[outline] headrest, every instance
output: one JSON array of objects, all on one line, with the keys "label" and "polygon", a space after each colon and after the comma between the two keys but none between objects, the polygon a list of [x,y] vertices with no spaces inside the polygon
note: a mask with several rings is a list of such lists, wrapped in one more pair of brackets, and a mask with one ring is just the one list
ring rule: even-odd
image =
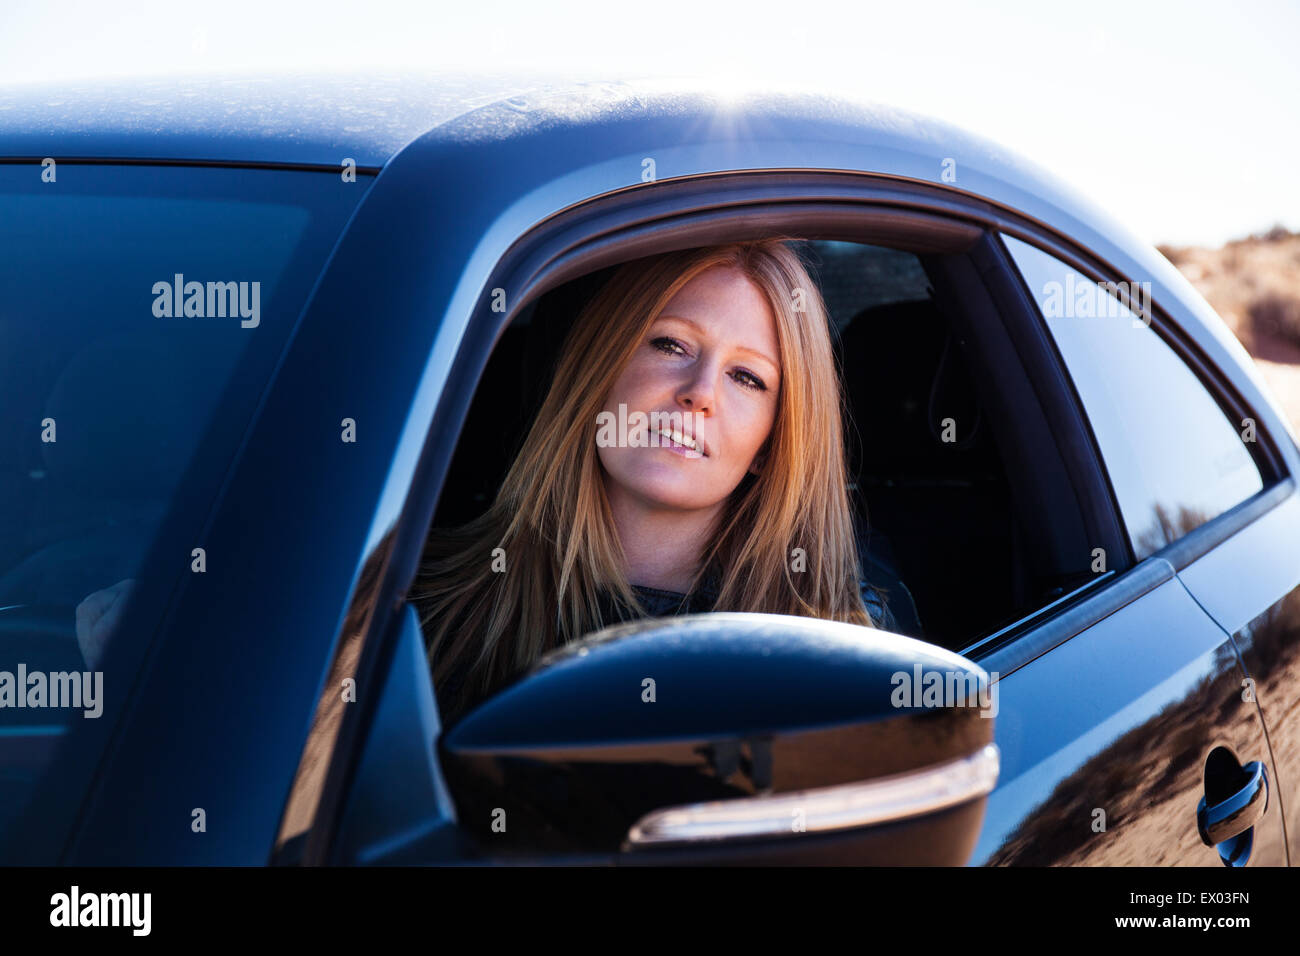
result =
[{"label": "headrest", "polygon": [[[856,313],[843,330],[838,343],[848,396],[865,447],[889,447],[891,460],[924,469],[955,463],[950,451],[966,449],[981,426],[978,401],[968,377],[962,353],[941,313],[931,300],[875,305]],[[955,421],[955,443],[947,447],[940,439],[941,422],[949,416]],[[864,460],[874,460],[877,456],[868,454]]]}]

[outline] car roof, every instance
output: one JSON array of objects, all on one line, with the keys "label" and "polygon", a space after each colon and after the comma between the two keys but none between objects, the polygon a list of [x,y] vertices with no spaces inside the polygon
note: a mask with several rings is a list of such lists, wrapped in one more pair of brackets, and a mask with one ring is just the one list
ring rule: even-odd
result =
[{"label": "car roof", "polygon": [[[0,88],[0,159],[51,157],[338,166],[345,155],[363,166],[380,167],[418,136],[474,113],[476,134],[510,135],[512,114],[545,114],[552,127],[581,124],[592,138],[631,118],[691,114],[710,125],[729,100],[702,82],[644,77],[612,78],[530,71],[485,73],[394,71],[346,73],[208,74],[64,82]],[[953,146],[958,131],[944,123],[834,92],[776,93],[760,91],[750,97],[744,108],[777,123],[852,125],[859,131],[922,144]],[[984,141],[982,151],[998,152],[1007,163],[1017,158]],[[507,108],[493,112],[481,109],[495,104]],[[743,135],[738,126],[725,135]]]},{"label": "car roof", "polygon": [[395,72],[319,73],[199,74],[31,84],[0,89],[0,157],[73,157],[337,166],[348,156],[361,166],[381,167],[402,147],[421,134],[467,112],[547,82],[536,75]]},{"label": "car roof", "polygon": [[[1260,382],[1242,347],[1181,273],[1118,218],[1027,159],[985,138],[944,122],[862,99],[851,91],[723,91],[705,81],[517,71],[471,72],[387,71],[175,76],[37,84],[0,89],[0,163],[53,158],[340,168],[346,159],[377,172],[417,141],[423,145],[424,169],[434,174],[455,154],[491,143],[518,142],[511,177],[480,166],[474,175],[502,202],[540,188],[539,169],[550,169],[556,209],[539,208],[539,215],[637,181],[644,156],[660,155],[659,180],[736,169],[840,169],[935,184],[1017,211],[1082,245],[1132,278],[1151,279],[1175,292],[1191,311],[1181,319],[1204,348],[1213,338],[1246,376]],[[447,189],[475,188],[450,180]],[[522,161],[538,168],[525,173]]]},{"label": "car roof", "polygon": [[[584,156],[623,149],[654,121],[677,142],[709,146],[700,168],[659,169],[659,179],[724,168],[735,144],[795,144],[799,162],[790,162],[790,150],[762,150],[762,155],[781,153],[783,168],[852,169],[939,183],[944,162],[957,163],[955,187],[1034,214],[1045,204],[1077,213],[1089,205],[1020,155],[949,124],[837,91],[782,92],[751,90],[733,97],[701,81],[635,77],[612,78],[528,71],[470,74],[458,72],[370,72],[164,76],[0,88],[0,160],[80,159],[338,167],[347,159],[373,170],[381,169],[408,145],[425,135],[449,145],[527,137],[535,155],[569,153],[570,168],[581,169]],[[669,143],[646,141],[637,147],[650,151]],[[584,149],[573,150],[576,135]]]},{"label": "car roof", "polygon": [[[1020,155],[950,124],[863,99],[849,91],[747,91],[728,95],[705,81],[648,77],[607,77],[527,71],[469,74],[461,72],[359,72],[168,76],[21,86],[0,90],[0,160],[40,162],[42,158],[304,166],[339,169],[347,159],[376,172],[419,138],[451,148],[494,140],[527,140],[531,154],[581,170],[586,157],[637,149],[649,151],[690,142],[693,162],[657,171],[659,179],[734,168],[850,169],[938,183],[1015,208],[1050,223],[1056,210],[1096,227],[1095,232],[1132,239],[1123,226]],[[956,179],[941,178],[944,163],[956,163]],[[643,133],[657,129],[659,141]]]}]

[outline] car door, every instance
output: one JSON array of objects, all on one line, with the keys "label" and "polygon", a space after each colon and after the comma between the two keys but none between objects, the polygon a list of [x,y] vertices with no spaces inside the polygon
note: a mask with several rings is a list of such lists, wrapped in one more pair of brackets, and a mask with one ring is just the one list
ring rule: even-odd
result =
[{"label": "car door", "polygon": [[[1057,386],[1073,394],[1083,415],[1075,439],[1099,450],[1130,544],[1130,555],[1095,554],[1096,585],[1000,635],[992,635],[963,652],[996,676],[999,699],[996,740],[1003,756],[1002,773],[971,863],[1058,865],[1283,865],[1287,860],[1280,794],[1259,705],[1233,642],[1221,623],[1240,624],[1297,574],[1294,561],[1244,597],[1219,598],[1219,621],[1204,612],[1202,593],[1232,593],[1238,575],[1211,580],[1212,567],[1193,568],[1189,584],[1177,567],[1182,553],[1270,496],[1250,454],[1213,399],[1160,335],[1075,267],[1027,242],[1004,235],[1008,257],[992,269],[1015,269],[1020,290],[1007,288],[1007,314],[1028,313],[1019,342],[1043,369],[1066,366]],[[1254,826],[1211,847],[1199,835],[1198,810],[1213,816],[1246,808]],[[1242,543],[1210,552],[1222,568],[1243,547],[1277,535],[1299,509],[1283,505],[1274,527],[1250,526]]]},{"label": "car door", "polygon": [[1231,633],[1243,659],[1248,690],[1254,696],[1263,715],[1277,769],[1275,781],[1286,814],[1285,825],[1290,859],[1300,858],[1300,817],[1296,816],[1295,780],[1300,779],[1300,662],[1300,547],[1300,498],[1291,481],[1259,503],[1248,525],[1178,571],[1187,588],[1225,631]]}]

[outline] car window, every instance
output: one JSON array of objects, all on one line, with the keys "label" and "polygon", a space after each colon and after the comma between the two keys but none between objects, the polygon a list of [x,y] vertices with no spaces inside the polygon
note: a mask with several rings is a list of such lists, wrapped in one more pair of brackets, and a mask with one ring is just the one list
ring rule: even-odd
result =
[{"label": "car window", "polygon": [[1245,444],[1251,432],[1233,424],[1191,370],[1150,326],[1149,287],[1101,285],[1050,255],[1013,237],[1002,237],[1039,307],[1068,369],[1098,443],[1138,561],[1263,489],[1263,479]]},{"label": "car window", "polygon": [[[123,606],[149,582],[172,581],[211,557],[194,555],[207,514],[308,294],[351,211],[369,183],[344,184],[333,174],[269,170],[57,164],[49,176],[41,165],[0,165],[0,407],[0,607],[0,841],[73,730],[111,724],[133,681],[109,651]],[[93,762],[67,769],[58,786],[80,793],[77,775],[93,773]],[[134,619],[156,623],[164,610],[162,598]],[[133,629],[127,645],[148,639],[152,629]],[[165,557],[150,564],[166,527]]]}]

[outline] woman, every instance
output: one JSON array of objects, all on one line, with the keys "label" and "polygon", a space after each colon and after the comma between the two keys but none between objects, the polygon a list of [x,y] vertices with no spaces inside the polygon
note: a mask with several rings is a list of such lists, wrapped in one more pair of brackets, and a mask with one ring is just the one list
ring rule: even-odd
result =
[{"label": "woman", "polygon": [[[446,724],[525,670],[546,652],[616,621],[643,614],[728,610],[814,616],[866,625],[892,623],[877,593],[861,582],[845,468],[841,394],[823,299],[799,258],[783,239],[767,239],[670,253],[626,264],[619,269],[579,315],[564,342],[549,392],[490,509],[460,529],[432,532],[411,596],[425,629],[436,688]],[[670,427],[614,429],[606,426],[639,413],[661,423],[675,413]]]}]

